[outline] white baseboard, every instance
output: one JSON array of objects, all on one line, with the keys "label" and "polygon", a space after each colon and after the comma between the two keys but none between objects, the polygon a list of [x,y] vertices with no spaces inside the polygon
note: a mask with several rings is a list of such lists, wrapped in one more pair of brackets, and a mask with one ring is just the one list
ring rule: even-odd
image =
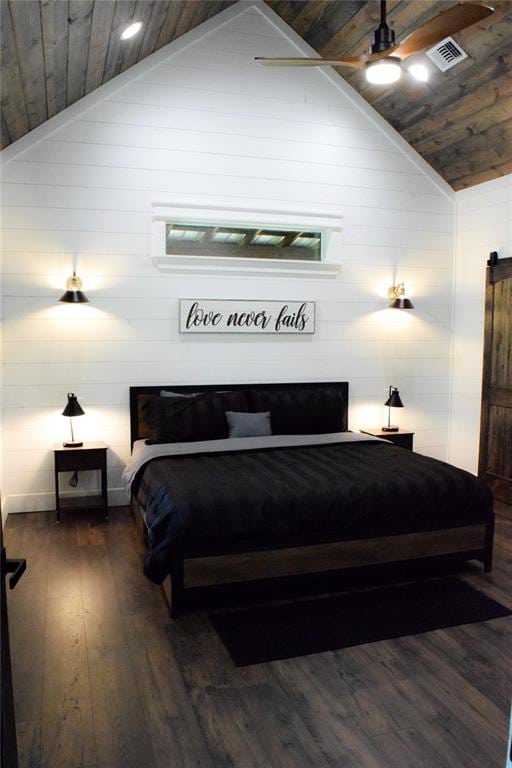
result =
[{"label": "white baseboard", "polygon": [[[55,496],[53,492],[48,492],[44,493],[22,494],[11,494],[6,496],[2,503],[2,508],[3,515],[30,512],[39,512],[55,510]],[[124,488],[114,488],[108,490],[108,502],[109,506],[121,506],[129,504],[129,497]],[[71,492],[61,492],[61,497],[72,496],[83,496],[90,495],[90,493],[80,492],[75,491]]]}]

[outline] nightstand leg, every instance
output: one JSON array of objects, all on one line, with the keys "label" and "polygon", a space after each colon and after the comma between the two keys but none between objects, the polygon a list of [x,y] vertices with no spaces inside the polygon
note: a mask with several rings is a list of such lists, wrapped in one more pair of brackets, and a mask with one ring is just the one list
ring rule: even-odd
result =
[{"label": "nightstand leg", "polygon": [[56,515],[56,523],[59,524],[60,522],[60,512],[59,489],[59,473],[55,467],[55,493]]},{"label": "nightstand leg", "polygon": [[101,485],[104,514],[105,519],[108,520],[108,501],[107,478],[106,455],[106,452],[104,462],[102,466],[101,473]]}]

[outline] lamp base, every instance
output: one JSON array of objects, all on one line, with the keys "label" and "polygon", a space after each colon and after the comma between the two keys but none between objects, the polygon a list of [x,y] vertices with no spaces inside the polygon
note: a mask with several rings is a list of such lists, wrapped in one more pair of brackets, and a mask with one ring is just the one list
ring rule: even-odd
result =
[{"label": "lamp base", "polygon": [[82,447],[83,445],[83,441],[76,441],[70,442],[72,441],[66,441],[68,442],[63,442],[63,447],[72,448],[78,447]]},{"label": "lamp base", "polygon": [[398,432],[400,427],[391,425],[389,426],[383,426],[382,429],[383,432]]}]

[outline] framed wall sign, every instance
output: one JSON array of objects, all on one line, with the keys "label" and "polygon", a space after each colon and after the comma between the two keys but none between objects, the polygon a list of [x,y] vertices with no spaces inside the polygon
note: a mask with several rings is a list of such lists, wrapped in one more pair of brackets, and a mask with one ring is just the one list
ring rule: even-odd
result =
[{"label": "framed wall sign", "polygon": [[295,334],[313,334],[315,329],[315,302],[199,299],[180,299],[180,333],[218,333]]}]

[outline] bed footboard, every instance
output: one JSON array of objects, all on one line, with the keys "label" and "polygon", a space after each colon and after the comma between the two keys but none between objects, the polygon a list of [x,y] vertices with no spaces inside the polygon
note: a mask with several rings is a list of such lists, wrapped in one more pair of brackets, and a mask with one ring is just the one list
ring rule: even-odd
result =
[{"label": "bed footboard", "polygon": [[439,530],[294,546],[280,546],[273,549],[208,553],[173,550],[170,561],[169,574],[162,585],[172,618],[177,618],[187,605],[211,594],[268,595],[286,585],[323,584],[327,589],[349,584],[354,585],[364,578],[382,575],[400,574],[436,573],[447,567],[455,567],[469,560],[480,560],[488,573],[492,566],[494,522],[493,516],[485,523]]}]

